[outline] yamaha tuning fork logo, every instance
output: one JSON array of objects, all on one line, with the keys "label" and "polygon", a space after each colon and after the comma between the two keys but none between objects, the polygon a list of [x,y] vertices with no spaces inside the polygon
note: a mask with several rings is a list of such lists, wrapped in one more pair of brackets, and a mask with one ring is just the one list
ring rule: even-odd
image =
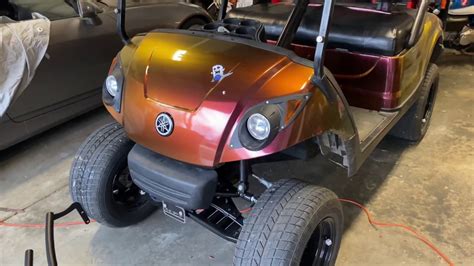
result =
[{"label": "yamaha tuning fork logo", "polygon": [[172,117],[167,113],[160,113],[157,117],[155,122],[155,126],[158,133],[162,136],[169,136],[173,132],[174,124]]}]

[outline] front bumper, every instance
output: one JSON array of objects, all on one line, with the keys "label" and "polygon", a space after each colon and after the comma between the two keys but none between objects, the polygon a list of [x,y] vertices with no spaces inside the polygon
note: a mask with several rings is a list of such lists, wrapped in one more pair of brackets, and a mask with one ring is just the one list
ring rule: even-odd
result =
[{"label": "front bumper", "polygon": [[207,169],[196,166],[171,159],[154,152],[136,144],[130,152],[128,156],[128,163],[130,172],[133,182],[145,192],[149,194],[152,199],[158,202],[166,202],[183,208],[189,210],[208,208],[215,194],[217,185],[217,172],[212,169]]}]

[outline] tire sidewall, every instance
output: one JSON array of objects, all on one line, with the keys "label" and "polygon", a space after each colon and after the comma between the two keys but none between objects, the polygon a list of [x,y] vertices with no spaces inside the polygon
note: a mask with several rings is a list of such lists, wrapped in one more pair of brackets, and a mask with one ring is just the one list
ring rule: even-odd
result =
[{"label": "tire sidewall", "polygon": [[[439,75],[437,71],[434,77],[433,77],[427,90],[422,92],[424,93],[423,98],[423,103],[418,106],[419,110],[417,110],[417,115],[419,119],[420,127],[420,140],[425,136],[429,127],[433,113],[438,91],[439,83]],[[425,117],[425,110],[428,104],[430,104],[429,110],[430,114],[425,123],[421,122]]]},{"label": "tire sidewall", "polygon": [[[417,98],[412,105],[391,130],[389,134],[397,138],[403,139],[415,143],[419,143],[426,134],[430,124],[433,113],[439,85],[439,74],[438,67],[434,64],[429,64],[429,65],[424,77],[423,82],[416,95]],[[423,118],[425,118],[425,111],[427,104],[431,104],[430,109],[431,113],[426,122],[423,124]]]},{"label": "tire sidewall", "polygon": [[70,176],[70,192],[73,200],[81,204],[89,216],[102,224],[112,227],[122,227],[131,225],[140,222],[151,214],[157,207],[148,196],[138,199],[144,201],[137,202],[137,206],[125,204],[122,205],[113,198],[113,183],[115,176],[122,173],[128,163],[128,154],[135,143],[129,139],[122,127],[116,123],[111,123],[104,126],[92,133],[80,147],[73,161]]},{"label": "tire sidewall", "polygon": [[94,155],[98,147],[103,140],[102,137],[107,134],[114,134],[117,129],[121,129],[121,127],[116,121],[111,123],[107,124],[90,134],[80,147],[74,158],[69,176],[69,185],[71,197],[73,201],[82,201],[84,197],[82,190],[82,186],[87,166],[89,162]]},{"label": "tire sidewall", "polygon": [[125,226],[136,223],[143,219],[143,216],[156,207],[151,203],[151,199],[149,199],[139,207],[131,210],[113,201],[113,182],[115,178],[124,168],[128,167],[127,156],[133,146],[133,142],[129,141],[122,144],[118,150],[114,152],[102,169],[102,171],[96,171],[94,177],[99,179],[99,184],[97,193],[99,208],[107,211],[108,220],[111,219],[115,222],[112,223],[117,226]]},{"label": "tire sidewall", "polygon": [[319,208],[314,211],[310,220],[306,227],[300,232],[301,237],[297,244],[297,248],[293,257],[291,260],[291,265],[300,265],[301,260],[307,244],[317,227],[320,222],[329,217],[333,219],[335,224],[335,239],[332,239],[334,245],[332,252],[332,256],[329,265],[334,265],[338,254],[342,238],[343,230],[343,215],[342,211],[340,204],[335,198],[331,200],[327,201]]},{"label": "tire sidewall", "polygon": [[336,194],[328,189],[306,183],[296,179],[282,179],[264,192],[259,198],[246,220],[238,239],[234,255],[234,265],[300,265],[305,251],[307,245],[318,225],[327,217],[332,217],[334,225],[332,240],[334,244],[329,264],[333,265],[336,261],[343,233],[343,213],[341,204],[338,199]]}]

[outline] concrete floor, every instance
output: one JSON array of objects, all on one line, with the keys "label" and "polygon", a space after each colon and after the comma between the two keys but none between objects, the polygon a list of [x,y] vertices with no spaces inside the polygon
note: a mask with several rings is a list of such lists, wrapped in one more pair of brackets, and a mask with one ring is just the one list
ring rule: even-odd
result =
[{"label": "concrete floor", "polygon": [[[344,172],[320,157],[307,162],[290,161],[257,166],[255,170],[260,174],[276,178],[287,177],[298,177],[331,188],[341,197],[353,199],[366,205],[377,220],[406,224],[414,227],[434,243],[457,264],[474,265],[474,203],[474,57],[460,56],[444,56],[441,63],[441,85],[430,130],[424,140],[418,145],[412,146],[391,138],[386,138],[373,153],[357,175],[347,179]],[[112,229],[95,224],[56,229],[56,242],[59,262],[63,265],[73,264],[84,265],[150,264],[161,265],[222,265],[231,263],[234,245],[223,240],[192,222],[182,225],[177,223],[158,212],[141,224],[123,229]],[[43,223],[46,211],[60,211],[70,203],[68,188],[68,174],[72,158],[78,147],[88,134],[101,125],[112,120],[104,110],[97,110],[0,153],[0,207],[19,209],[18,213],[0,210],[0,219],[10,223]],[[353,206],[344,206],[346,227],[337,265],[444,265],[443,261],[424,244],[408,234],[398,229],[375,229],[367,223],[366,216]],[[22,263],[24,250],[30,248],[35,250],[35,262],[39,265],[46,264],[44,253],[44,234],[42,229],[5,228],[0,226],[0,265],[18,265]],[[79,220],[78,215],[70,215],[61,221]]]}]

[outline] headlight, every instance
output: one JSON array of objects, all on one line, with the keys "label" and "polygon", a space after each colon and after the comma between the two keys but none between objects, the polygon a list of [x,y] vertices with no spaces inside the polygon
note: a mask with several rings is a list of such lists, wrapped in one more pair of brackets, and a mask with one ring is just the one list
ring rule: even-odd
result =
[{"label": "headlight", "polygon": [[266,139],[269,137],[270,133],[271,126],[270,123],[267,118],[263,115],[259,113],[254,113],[248,118],[247,123],[247,129],[252,137],[256,139],[261,141]]},{"label": "headlight", "polygon": [[230,140],[230,147],[235,149],[243,147],[251,151],[258,151],[263,149],[269,145],[275,138],[280,131],[284,130],[295,121],[297,117],[303,110],[306,104],[311,97],[311,93],[301,93],[267,100],[258,104],[246,111],[239,123]]},{"label": "headlight", "polygon": [[102,97],[104,104],[110,106],[114,108],[117,113],[121,111],[122,98],[124,82],[124,76],[122,70],[121,61],[118,55],[113,61],[108,75],[103,84],[102,93]]},{"label": "headlight", "polygon": [[264,104],[266,105],[261,105],[248,111],[239,124],[238,144],[239,144],[249,150],[256,151],[262,149],[270,143],[278,133],[281,119],[281,114],[278,105],[272,104]]},{"label": "headlight", "polygon": [[118,89],[118,84],[117,80],[114,75],[109,75],[106,79],[105,85],[106,85],[107,92],[113,97],[114,97],[117,95]]}]

